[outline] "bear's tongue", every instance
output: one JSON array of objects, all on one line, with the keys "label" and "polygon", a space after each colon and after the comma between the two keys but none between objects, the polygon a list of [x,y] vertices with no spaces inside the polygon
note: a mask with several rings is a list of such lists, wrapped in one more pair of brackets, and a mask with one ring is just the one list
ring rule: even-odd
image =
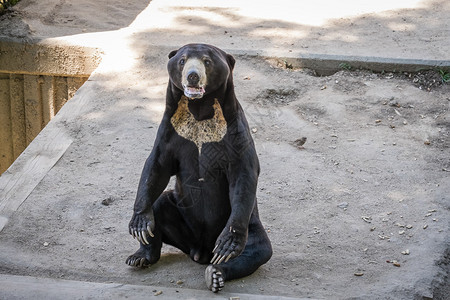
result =
[{"label": "bear's tongue", "polygon": [[184,93],[186,97],[194,99],[195,98],[202,98],[205,91],[204,87],[195,87],[185,86],[184,89]]}]

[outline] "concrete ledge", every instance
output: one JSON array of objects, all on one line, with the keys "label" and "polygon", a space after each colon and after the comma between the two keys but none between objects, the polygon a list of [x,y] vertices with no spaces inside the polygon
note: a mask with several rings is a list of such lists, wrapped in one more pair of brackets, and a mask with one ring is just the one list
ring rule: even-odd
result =
[{"label": "concrete ledge", "polygon": [[[84,47],[75,45],[65,44],[61,42],[55,43],[55,42],[35,40],[29,41],[22,41],[6,37],[0,36],[0,72],[38,75],[65,76],[68,74],[73,77],[88,77],[97,67],[101,59],[101,51],[96,48]],[[11,57],[21,57],[21,59],[11,59]]]},{"label": "concrete ledge", "polygon": [[315,70],[318,75],[323,76],[330,75],[345,68],[370,70],[376,72],[417,72],[422,70],[437,69],[450,70],[450,61],[446,60],[434,60],[414,59],[392,58],[365,56],[327,55],[328,54],[308,54],[297,52],[291,52],[287,53],[284,51],[277,52],[238,50],[228,50],[228,52],[237,55],[259,56],[268,59],[273,59],[278,61],[284,65],[288,65],[293,68],[306,68]]},{"label": "concrete ledge", "polygon": [[250,300],[283,300],[306,299],[277,296],[253,295],[247,294],[223,293],[213,294],[213,292],[180,288],[170,288],[153,286],[133,285],[126,285],[114,283],[100,283],[84,282],[68,280],[52,279],[23,276],[8,275],[0,274],[0,298],[3,299],[95,299],[145,299],[149,298],[168,299],[194,299],[198,300],[217,299]]}]

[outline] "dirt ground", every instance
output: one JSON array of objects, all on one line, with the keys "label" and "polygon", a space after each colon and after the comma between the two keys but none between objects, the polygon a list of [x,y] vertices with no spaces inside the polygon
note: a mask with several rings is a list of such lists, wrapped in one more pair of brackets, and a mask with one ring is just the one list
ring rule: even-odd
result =
[{"label": "dirt ground", "polygon": [[[273,245],[274,256],[252,276],[226,283],[224,292],[318,298],[413,299],[444,299],[448,292],[450,195],[450,84],[442,84],[435,71],[416,74],[373,73],[365,71],[340,71],[330,76],[316,77],[313,71],[286,69],[285,65],[255,57],[242,55],[236,57],[235,80],[236,93],[246,113],[256,145],[262,169],[257,194],[261,218]],[[204,290],[204,266],[196,264],[175,248],[164,246],[161,260],[156,265],[140,270],[125,266],[125,259],[139,246],[128,233],[127,228],[142,167],[151,150],[163,109],[168,76],[166,68],[168,48],[145,45],[141,42],[151,34],[146,32],[134,35],[133,68],[116,72],[105,71],[101,66],[62,109],[50,126],[66,131],[73,141],[68,150],[38,185],[0,233],[0,273],[95,282],[109,282],[177,288],[183,294],[183,288]],[[49,21],[26,11],[26,4],[34,1],[21,0],[22,14],[28,14],[25,36],[50,29]],[[57,30],[81,34],[83,25],[66,26],[62,24],[81,22],[85,19],[70,19],[67,6],[56,6],[61,13],[52,22],[61,22]],[[111,19],[112,28],[117,29],[130,23],[141,8],[136,7],[135,15]],[[102,23],[91,28],[105,30]],[[50,128],[46,128],[42,135],[51,135]],[[304,146],[298,141],[306,137]]]},{"label": "dirt ground", "polygon": [[[387,297],[402,299],[433,295],[433,290],[443,283],[449,257],[440,256],[448,246],[449,201],[449,85],[441,85],[429,91],[415,87],[412,77],[398,78],[392,75],[342,71],[327,77],[313,77],[309,71],[282,69],[267,61],[244,56],[238,58],[235,74],[236,92],[245,110],[252,129],[262,168],[258,192],[261,217],[274,247],[274,257],[252,276],[227,283],[224,291],[317,298]],[[166,247],[159,263],[147,269],[136,270],[125,265],[124,260],[138,245],[126,231],[142,166],[151,149],[163,107],[166,82],[165,55],[150,52],[140,63],[136,72],[121,74],[120,79],[100,74],[94,75],[62,110],[62,115],[78,107],[83,107],[80,116],[56,120],[58,127],[65,127],[74,141],[66,153],[32,193],[0,235],[0,272],[4,273],[90,281],[127,283],[185,288],[204,289],[203,266],[197,264],[172,247]],[[303,147],[298,147],[295,141],[303,137],[308,138]],[[439,290],[434,292],[435,299],[440,299]]]}]

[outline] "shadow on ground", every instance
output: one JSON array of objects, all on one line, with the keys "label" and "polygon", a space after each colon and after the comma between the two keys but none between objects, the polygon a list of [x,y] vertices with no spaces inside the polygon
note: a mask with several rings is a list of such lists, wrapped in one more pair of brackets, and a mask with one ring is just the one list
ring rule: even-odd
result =
[{"label": "shadow on ground", "polygon": [[[342,71],[328,77],[315,77],[304,71],[279,68],[261,59],[237,55],[235,82],[237,95],[246,111],[257,147],[262,169],[258,190],[261,217],[274,247],[274,257],[253,275],[227,284],[226,291],[318,298],[350,298],[354,297],[410,299],[419,297],[440,298],[448,281],[447,258],[442,258],[448,243],[449,210],[447,173],[450,167],[447,142],[450,134],[448,108],[449,85],[442,85],[429,92],[417,88],[409,80],[388,74]],[[214,9],[213,14],[218,14],[233,24],[233,30],[217,25],[211,20],[198,18],[193,14],[177,19],[178,28],[195,28],[195,35],[181,30],[148,30],[136,33],[127,39],[134,67],[119,73],[95,74],[61,111],[61,117],[53,125],[65,129],[74,141],[68,150],[27,199],[0,234],[0,273],[40,276],[88,281],[127,283],[170,287],[204,289],[203,274],[205,266],[198,265],[172,247],[164,247],[162,260],[148,269],[138,270],[125,266],[125,260],[138,246],[128,233],[127,225],[132,213],[133,203],[142,166],[151,149],[163,111],[167,78],[166,64],[169,51],[189,41],[201,39],[223,48],[237,48],[249,35],[257,48],[260,41],[269,41],[272,48],[309,47],[309,41],[320,39],[322,48],[328,51],[328,42],[346,47],[358,43],[371,43],[371,32],[360,28],[354,40],[343,34],[365,22],[385,33],[388,45],[395,45],[397,33],[388,24],[397,23],[405,25],[403,33],[410,39],[424,38],[426,33],[414,31],[416,19],[424,16],[429,10],[400,10],[398,16],[388,20],[382,17],[366,16],[328,23],[325,34],[319,27],[311,27],[308,35],[298,38],[291,30],[293,24],[277,21],[259,24],[255,19],[240,25],[238,16],[225,9]],[[163,39],[170,41],[168,46],[157,47],[150,43]],[[307,136],[307,143],[299,150],[294,141]],[[271,37],[257,33],[274,29],[281,29]],[[400,53],[408,46],[401,44],[393,47]]]}]

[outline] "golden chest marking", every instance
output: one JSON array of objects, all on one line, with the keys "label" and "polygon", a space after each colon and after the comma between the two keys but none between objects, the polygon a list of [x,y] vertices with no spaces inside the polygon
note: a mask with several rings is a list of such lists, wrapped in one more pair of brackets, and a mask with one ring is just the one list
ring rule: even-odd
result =
[{"label": "golden chest marking", "polygon": [[183,96],[178,103],[178,107],[171,119],[171,123],[177,133],[182,137],[195,143],[199,151],[199,155],[201,152],[203,143],[214,142],[221,142],[227,131],[227,123],[225,119],[220,104],[216,98],[213,105],[214,111],[214,116],[210,119],[198,121],[195,118],[189,110],[187,97]]}]

